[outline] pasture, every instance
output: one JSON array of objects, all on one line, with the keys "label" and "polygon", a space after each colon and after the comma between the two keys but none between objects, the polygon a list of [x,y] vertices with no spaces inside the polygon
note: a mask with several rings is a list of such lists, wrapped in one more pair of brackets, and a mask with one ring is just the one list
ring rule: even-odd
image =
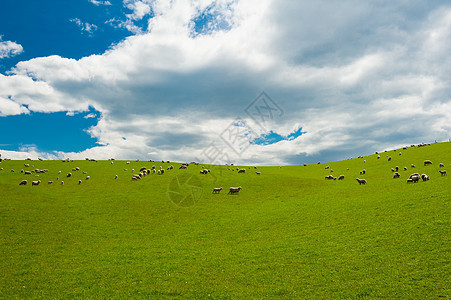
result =
[{"label": "pasture", "polygon": [[[218,166],[203,165],[212,172],[200,175],[201,165],[190,164],[187,169],[179,169],[180,163],[137,161],[75,161],[2,161],[0,175],[0,219],[1,267],[0,292],[3,298],[74,298],[237,299],[285,298],[302,299],[360,298],[445,299],[451,298],[451,226],[451,176],[441,176],[439,170],[451,171],[451,143],[446,142],[379,153],[348,160],[318,164],[280,167]],[[149,168],[153,165],[165,168],[174,165],[162,175],[150,174],[135,182],[130,179],[143,166]],[[428,174],[431,180],[406,184],[407,177],[415,172]],[[37,169],[49,169],[44,173],[25,175],[19,171]],[[400,178],[394,179],[391,169],[399,165]],[[228,195],[229,187],[243,187],[235,195]],[[343,176],[345,180],[325,180],[326,175]],[[367,185],[359,185],[356,177],[367,179]],[[214,187],[224,187],[220,193],[211,193]],[[42,180],[38,186],[31,186],[31,180]],[[423,166],[425,159],[431,160],[433,165]],[[18,185],[23,178],[28,180],[28,185]],[[238,174],[237,168],[244,168],[247,172]]]}]

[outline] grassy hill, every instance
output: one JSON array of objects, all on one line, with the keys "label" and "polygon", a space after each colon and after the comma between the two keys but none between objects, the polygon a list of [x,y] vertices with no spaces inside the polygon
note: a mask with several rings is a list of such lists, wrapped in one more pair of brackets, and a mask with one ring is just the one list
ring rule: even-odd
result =
[{"label": "grassy hill", "polygon": [[[202,167],[191,164],[186,170],[179,170],[179,163],[109,161],[2,161],[0,175],[0,226],[1,260],[0,296],[4,298],[190,298],[234,299],[239,298],[352,298],[449,299],[451,295],[450,222],[451,176],[440,176],[439,169],[451,171],[451,143],[447,142],[380,153],[350,160],[303,166],[245,168],[246,174],[238,174],[235,166],[204,166],[212,171],[205,175],[199,173]],[[163,175],[151,174],[138,181],[132,181],[130,176],[144,166],[148,167],[175,167]],[[414,172],[429,174],[430,181],[408,184],[405,180]],[[37,169],[49,169],[47,173],[24,175],[19,171]],[[239,186],[243,188],[238,195],[227,195],[229,186]],[[344,180],[325,180],[329,174],[346,176]],[[401,178],[394,179],[391,169],[399,165]],[[358,185],[356,177],[367,179],[367,185]],[[213,187],[224,187],[220,194],[212,194]],[[40,186],[31,186],[31,180],[41,180]],[[28,186],[18,186],[22,179],[28,179]],[[422,165],[425,158],[434,162],[429,166]],[[74,175],[69,178],[64,177],[69,171]],[[78,166],[81,171],[71,171]]]}]

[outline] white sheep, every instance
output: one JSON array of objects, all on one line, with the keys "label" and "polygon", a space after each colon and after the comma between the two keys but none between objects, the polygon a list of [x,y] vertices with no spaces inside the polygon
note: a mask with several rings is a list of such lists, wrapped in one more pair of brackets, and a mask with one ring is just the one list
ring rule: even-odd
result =
[{"label": "white sheep", "polygon": [[32,181],[32,186],[35,186],[36,184],[36,186],[40,184],[41,181],[39,180],[37,181]]},{"label": "white sheep", "polygon": [[324,178],[329,180],[333,179],[333,176],[331,175],[327,175],[329,176],[324,176],[326,177]]},{"label": "white sheep", "polygon": [[69,173],[65,176],[67,177],[71,177],[72,175],[73,174]]},{"label": "white sheep", "polygon": [[78,184],[81,184],[82,182],[82,180],[80,180],[79,179]]},{"label": "white sheep", "polygon": [[23,180],[18,184],[21,185],[26,185],[27,184],[27,180]]},{"label": "white sheep", "polygon": [[230,187],[229,189],[229,193],[227,194],[235,194],[240,193],[238,192],[242,189],[241,185],[240,187]]},{"label": "white sheep", "polygon": [[257,176],[258,175],[261,175],[261,172],[256,171]]},{"label": "white sheep", "polygon": [[439,171],[441,175],[442,176],[446,176],[447,175],[447,171],[445,170],[439,170]]},{"label": "white sheep", "polygon": [[64,181],[61,181],[61,185],[64,185]]},{"label": "white sheep", "polygon": [[366,179],[362,179],[356,178],[357,182],[358,180],[359,185],[364,184],[364,186],[367,182]]},{"label": "white sheep", "polygon": [[391,157],[388,157],[388,161],[391,161]]},{"label": "white sheep", "polygon": [[429,165],[430,165],[433,163],[429,160],[425,160],[424,162],[424,166]]},{"label": "white sheep", "polygon": [[400,178],[400,174],[397,172],[395,172],[393,178]]},{"label": "white sheep", "polygon": [[53,184],[53,181],[48,181],[48,184]]},{"label": "white sheep", "polygon": [[214,188],[212,193],[220,193],[220,191],[224,188],[221,187],[219,188]]},{"label": "white sheep", "polygon": [[344,175],[340,175],[338,178],[338,180],[343,180],[344,179]]},{"label": "white sheep", "polygon": [[118,177],[118,175],[115,175],[115,179],[119,178]]},{"label": "white sheep", "polygon": [[413,164],[410,165],[412,166],[410,167],[415,168],[415,165]]},{"label": "white sheep", "polygon": [[426,174],[422,174],[421,177],[423,181],[425,181],[429,180],[429,176]]},{"label": "white sheep", "polygon": [[407,167],[404,167],[404,171],[408,170],[407,169]]},{"label": "white sheep", "polygon": [[441,163],[439,165],[440,169],[442,167],[444,167],[444,165],[445,164]]},{"label": "white sheep", "polygon": [[90,178],[90,176],[86,176],[86,179],[84,180],[89,180]]},{"label": "white sheep", "polygon": [[245,173],[246,170],[244,169],[240,169],[239,168],[238,173]]}]

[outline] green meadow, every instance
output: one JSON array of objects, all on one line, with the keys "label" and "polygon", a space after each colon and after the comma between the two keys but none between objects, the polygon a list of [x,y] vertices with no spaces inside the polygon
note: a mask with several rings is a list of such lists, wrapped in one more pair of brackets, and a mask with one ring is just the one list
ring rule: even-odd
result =
[{"label": "green meadow", "polygon": [[[0,297],[6,299],[45,298],[67,298],[242,299],[278,298],[283,299],[352,299],[369,298],[406,299],[449,299],[451,295],[450,279],[451,275],[451,176],[441,176],[438,170],[451,170],[451,142],[446,142],[379,153],[348,160],[310,165],[261,167],[235,166],[204,166],[212,172],[200,175],[201,165],[190,164],[186,170],[179,169],[180,163],[137,161],[97,161],[2,161],[0,175]],[[144,167],[153,166],[166,168],[171,165],[175,167],[163,175],[151,174],[133,182],[130,177]],[[430,181],[406,184],[407,177],[414,172],[429,174]],[[47,173],[24,175],[20,170],[48,169]],[[241,185],[242,189],[237,195],[228,195],[228,188]],[[391,169],[399,165],[401,178],[394,179]],[[325,180],[328,174],[345,176],[344,180]],[[356,177],[367,179],[367,185],[359,185]],[[225,188],[218,194],[211,193],[214,187]],[[42,180],[39,186],[31,186],[31,180]],[[246,168],[245,174],[237,174],[237,168]],[[28,179],[28,185],[18,186],[22,179]],[[434,163],[428,166],[422,165],[426,158]],[[69,171],[74,175],[69,178],[65,176]]]}]

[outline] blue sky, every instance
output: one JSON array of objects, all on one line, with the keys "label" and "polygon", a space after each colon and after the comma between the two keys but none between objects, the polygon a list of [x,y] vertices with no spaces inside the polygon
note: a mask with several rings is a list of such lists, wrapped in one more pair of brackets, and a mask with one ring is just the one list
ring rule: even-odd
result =
[{"label": "blue sky", "polygon": [[[418,1],[365,3],[355,0],[333,3],[325,1],[225,0],[178,1],[148,0],[97,0],[45,1],[4,1],[0,5],[0,126],[9,130],[0,134],[0,154],[14,158],[37,156],[51,158],[73,157],[164,159],[187,161],[195,158],[208,163],[225,163],[226,158],[236,163],[263,164],[298,164],[334,160],[417,143],[448,140],[451,135],[450,67],[451,63],[451,4],[447,1]],[[62,131],[69,132],[72,139],[58,139]],[[260,98],[262,92],[272,100],[264,104]],[[217,150],[214,162],[211,155],[212,150]]]}]

